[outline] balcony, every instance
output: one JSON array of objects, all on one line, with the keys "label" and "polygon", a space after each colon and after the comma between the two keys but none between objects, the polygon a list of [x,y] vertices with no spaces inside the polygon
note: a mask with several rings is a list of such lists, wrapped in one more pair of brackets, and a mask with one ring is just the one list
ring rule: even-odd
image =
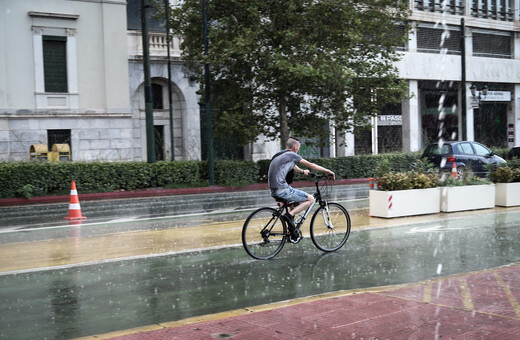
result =
[{"label": "balcony", "polygon": [[[149,32],[149,45],[150,57],[157,59],[167,57],[167,40],[166,33]],[[129,58],[142,58],[143,54],[143,48],[141,31],[128,31],[127,35],[128,45],[128,52]],[[181,51],[180,47],[182,40],[179,36],[170,36],[171,39],[170,44],[170,55],[172,60],[180,60],[181,56]]]}]

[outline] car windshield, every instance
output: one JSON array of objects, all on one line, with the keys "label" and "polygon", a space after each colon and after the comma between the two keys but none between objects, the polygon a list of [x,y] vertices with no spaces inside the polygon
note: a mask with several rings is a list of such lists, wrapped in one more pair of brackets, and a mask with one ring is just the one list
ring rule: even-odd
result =
[{"label": "car windshield", "polygon": [[438,144],[431,144],[433,145],[429,145],[425,151],[425,155],[440,155],[447,154],[451,153],[451,146],[446,144],[441,147],[440,148]]}]

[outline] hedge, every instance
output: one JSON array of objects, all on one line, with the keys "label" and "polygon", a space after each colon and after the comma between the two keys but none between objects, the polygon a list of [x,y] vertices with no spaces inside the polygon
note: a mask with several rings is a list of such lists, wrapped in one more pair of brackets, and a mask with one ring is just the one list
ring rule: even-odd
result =
[{"label": "hedge", "polygon": [[[103,192],[119,190],[131,190],[161,187],[172,187],[203,186],[208,185],[207,161],[176,161],[151,163],[141,162],[63,162],[59,163],[37,162],[0,162],[0,198],[27,197],[69,193],[71,180],[75,180],[78,188],[82,193],[95,192]],[[419,153],[400,153],[399,154],[361,155],[336,158],[308,159],[335,172],[338,178],[361,178],[374,177],[379,164],[385,163],[391,171],[410,171],[420,155]],[[215,160],[215,184],[229,186],[244,185],[262,182],[267,182],[267,174],[270,160],[262,160],[257,162],[242,161]],[[307,180],[307,177],[297,176],[295,180]]]}]

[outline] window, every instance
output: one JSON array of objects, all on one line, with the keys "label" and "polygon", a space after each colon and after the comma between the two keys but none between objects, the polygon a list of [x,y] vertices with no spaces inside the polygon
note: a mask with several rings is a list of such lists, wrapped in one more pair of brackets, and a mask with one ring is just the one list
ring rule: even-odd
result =
[{"label": "window", "polygon": [[72,151],[71,140],[71,130],[67,129],[64,129],[60,130],[47,130],[48,144],[48,149],[51,150],[53,145],[56,144],[68,144],[70,145]]},{"label": "window", "polygon": [[479,144],[473,143],[473,145],[476,151],[476,154],[483,156],[488,156],[490,154],[490,150],[489,150],[483,146]]},{"label": "window", "polygon": [[446,30],[439,28],[430,27],[425,25],[422,25],[417,28],[417,51],[424,53],[440,53],[442,49],[446,49],[448,54],[460,54],[461,48],[460,29],[457,27],[450,27]]},{"label": "window", "polygon": [[468,154],[474,154],[473,148],[472,148],[470,143],[461,143],[459,146],[461,153]]},{"label": "window", "polygon": [[163,92],[163,86],[159,84],[155,83],[152,83],[152,93],[153,109],[155,110],[164,109]]},{"label": "window", "polygon": [[63,93],[68,91],[67,80],[67,72],[66,37],[60,36],[42,36],[43,48],[44,79],[45,92],[56,92]]},{"label": "window", "polygon": [[473,41],[473,55],[476,56],[499,58],[505,58],[509,59],[512,58],[512,37],[510,32],[498,32],[478,30],[474,30],[472,35]]},{"label": "window", "polygon": [[464,0],[448,0],[444,1],[440,0],[415,0],[415,9],[422,11],[435,12],[442,13],[444,12],[449,14],[460,15],[464,14]]},{"label": "window", "polygon": [[472,0],[471,9],[471,15],[475,17],[491,19],[503,21],[513,21],[514,17],[514,9],[513,0]]}]

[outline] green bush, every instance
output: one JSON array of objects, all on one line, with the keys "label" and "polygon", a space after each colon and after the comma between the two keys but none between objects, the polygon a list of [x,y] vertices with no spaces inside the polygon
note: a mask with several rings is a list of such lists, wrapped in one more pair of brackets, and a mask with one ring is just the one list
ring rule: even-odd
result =
[{"label": "green bush", "polygon": [[[337,179],[344,178],[344,179],[363,178],[376,177],[377,168],[381,163],[385,163],[388,172],[405,172],[414,170],[417,166],[418,161],[421,154],[416,152],[410,152],[408,153],[382,154],[380,155],[357,155],[346,157],[331,158],[309,159],[309,161],[325,167],[335,172]],[[267,182],[267,176],[270,160],[262,160],[257,162],[259,166],[259,182]],[[302,176],[296,176],[294,180],[304,180],[309,178]]]},{"label": "green bush", "polygon": [[[81,193],[98,192],[107,192],[119,190],[132,190],[159,187],[171,188],[178,187],[204,186],[208,184],[207,161],[169,161],[152,163],[140,162],[61,162],[57,163],[41,162],[0,162],[0,198],[44,196],[43,195],[69,194],[72,180],[76,181],[77,188]],[[361,155],[348,157],[313,159],[309,160],[334,171],[338,178],[363,178],[374,177],[379,164],[384,163],[387,170],[405,172],[415,169],[419,153],[401,153],[403,154]],[[229,186],[244,185],[261,182],[267,182],[267,176],[270,160],[253,161],[239,161],[217,160],[215,164],[215,184]],[[309,177],[297,175],[295,180],[309,180]]]},{"label": "green bush", "polygon": [[245,185],[256,183],[258,180],[259,166],[255,162],[249,161],[219,160],[215,162],[215,183],[228,186]]},{"label": "green bush", "polygon": [[413,171],[409,172],[392,172],[388,173],[383,176],[377,178],[377,185],[379,190],[384,190],[388,191],[401,190],[418,189],[433,188],[437,187],[439,182],[439,176],[435,173],[428,173],[416,172]]},{"label": "green bush", "polygon": [[151,164],[143,162],[65,162],[59,163],[37,162],[0,162],[0,181],[2,185],[0,191],[0,198],[39,196],[53,194],[67,194],[70,190],[71,183],[74,179],[78,188],[82,193],[95,192],[104,192],[118,190],[131,190],[155,187],[166,187],[174,185],[189,185],[196,182],[201,182],[199,162],[193,161],[181,161],[177,162],[159,162]]},{"label": "green bush", "polygon": [[503,183],[520,182],[520,168],[511,168],[507,166],[500,166],[502,167],[498,167],[495,171],[491,173],[491,180],[496,183]]}]

